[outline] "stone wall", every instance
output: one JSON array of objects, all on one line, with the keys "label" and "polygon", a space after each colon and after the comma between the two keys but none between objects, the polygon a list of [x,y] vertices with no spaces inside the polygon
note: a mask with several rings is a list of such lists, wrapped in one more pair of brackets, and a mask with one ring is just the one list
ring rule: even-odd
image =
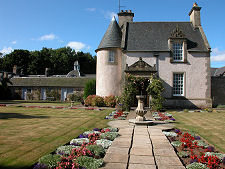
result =
[{"label": "stone wall", "polygon": [[213,106],[216,107],[216,106],[222,104],[220,105],[225,105],[225,77],[212,77],[211,80],[212,86],[211,90],[212,96]]}]

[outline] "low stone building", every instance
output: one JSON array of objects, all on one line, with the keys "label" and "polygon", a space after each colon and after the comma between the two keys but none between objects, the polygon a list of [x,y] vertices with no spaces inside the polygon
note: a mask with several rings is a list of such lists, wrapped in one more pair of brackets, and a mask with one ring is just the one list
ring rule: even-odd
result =
[{"label": "low stone building", "polygon": [[79,92],[83,93],[85,85],[87,82],[95,78],[96,75],[94,74],[81,75],[79,63],[75,60],[74,66],[74,70],[70,71],[67,75],[57,75],[49,76],[48,71],[46,68],[45,75],[33,75],[23,76],[17,75],[13,76],[10,80],[13,84],[9,84],[9,86],[15,98],[26,100],[58,100],[65,101],[67,98],[69,94],[73,94],[75,92]]}]

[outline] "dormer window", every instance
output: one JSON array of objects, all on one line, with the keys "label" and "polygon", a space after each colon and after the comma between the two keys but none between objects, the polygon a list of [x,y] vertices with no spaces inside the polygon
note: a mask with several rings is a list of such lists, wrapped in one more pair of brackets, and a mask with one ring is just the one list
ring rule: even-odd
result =
[{"label": "dormer window", "polygon": [[110,52],[109,50],[108,62],[113,63],[115,62],[115,52],[111,50]]},{"label": "dormer window", "polygon": [[179,27],[178,26],[172,31],[171,36],[168,41],[168,43],[171,53],[171,63],[187,63],[187,38],[186,40],[185,36]]},{"label": "dormer window", "polygon": [[179,61],[177,62],[182,61],[184,60],[183,53],[184,53],[183,50],[183,43],[173,43],[173,52],[172,50],[173,56],[173,61]]}]

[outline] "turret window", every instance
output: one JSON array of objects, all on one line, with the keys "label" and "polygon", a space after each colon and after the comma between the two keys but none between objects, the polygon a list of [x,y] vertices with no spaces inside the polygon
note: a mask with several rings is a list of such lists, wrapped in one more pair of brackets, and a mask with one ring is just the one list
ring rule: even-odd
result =
[{"label": "turret window", "polygon": [[113,51],[109,51],[108,62],[115,62],[115,52]]}]

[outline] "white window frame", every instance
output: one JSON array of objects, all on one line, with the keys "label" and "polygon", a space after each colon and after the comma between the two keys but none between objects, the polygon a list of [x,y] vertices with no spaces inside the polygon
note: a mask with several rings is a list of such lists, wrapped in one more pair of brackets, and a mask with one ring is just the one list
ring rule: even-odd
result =
[{"label": "white window frame", "polygon": [[174,42],[172,45],[173,51],[173,61],[178,62],[183,62],[184,60],[184,48],[183,43]]},{"label": "white window frame", "polygon": [[113,63],[115,62],[115,51],[111,50],[109,52],[108,58],[108,62]]},{"label": "white window frame", "polygon": [[173,96],[184,96],[185,81],[185,77],[184,73],[173,73]]}]

